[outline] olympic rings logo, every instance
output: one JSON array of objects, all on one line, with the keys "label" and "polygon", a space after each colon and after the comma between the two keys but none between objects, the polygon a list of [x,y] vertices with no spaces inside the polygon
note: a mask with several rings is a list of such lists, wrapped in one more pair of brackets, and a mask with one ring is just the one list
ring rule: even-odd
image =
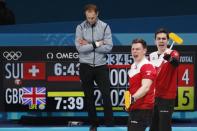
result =
[{"label": "olympic rings logo", "polygon": [[8,60],[18,60],[22,55],[23,54],[19,51],[15,52],[13,51],[7,52],[6,50],[3,54],[3,57],[7,59]]}]

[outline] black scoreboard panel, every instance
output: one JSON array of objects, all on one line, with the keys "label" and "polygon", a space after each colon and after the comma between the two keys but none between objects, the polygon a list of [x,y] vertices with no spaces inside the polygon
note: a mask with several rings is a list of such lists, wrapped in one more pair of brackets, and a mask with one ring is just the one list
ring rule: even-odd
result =
[{"label": "black scoreboard panel", "polygon": [[[1,69],[2,74],[1,81],[1,89],[0,87],[1,94],[0,98],[1,100],[1,111],[15,111],[20,112],[25,111],[41,111],[45,112],[50,111],[54,112],[59,111],[85,111],[86,106],[84,100],[84,94],[80,86],[79,69],[78,54],[74,47],[1,47]],[[125,90],[129,87],[128,78],[128,71],[133,61],[133,59],[130,53],[130,47],[114,47],[115,49],[122,48],[121,50],[114,51],[107,55],[107,62],[109,69],[109,75],[111,86],[111,93],[110,95],[114,112],[115,111],[123,111],[123,104],[124,100],[123,95]],[[177,86],[177,98],[175,110],[194,110],[194,67],[195,53],[182,52],[180,57],[181,63],[179,67]],[[96,82],[94,94],[95,96],[95,104],[98,111],[103,111],[100,89],[99,91]]]}]

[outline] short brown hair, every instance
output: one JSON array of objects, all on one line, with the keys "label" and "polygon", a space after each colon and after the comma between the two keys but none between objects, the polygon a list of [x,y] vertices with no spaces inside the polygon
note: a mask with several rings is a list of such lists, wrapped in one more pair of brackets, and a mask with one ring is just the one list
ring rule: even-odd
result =
[{"label": "short brown hair", "polygon": [[141,38],[137,38],[133,40],[131,45],[138,43],[141,43],[144,49],[147,49],[147,45],[146,41]]},{"label": "short brown hair", "polygon": [[84,12],[88,11],[92,11],[93,10],[96,14],[98,11],[98,7],[94,4],[87,4],[86,6],[85,4],[84,11]]},{"label": "short brown hair", "polygon": [[155,40],[157,35],[157,34],[162,33],[166,34],[168,40],[169,38],[169,32],[164,28],[159,28],[155,33]]}]

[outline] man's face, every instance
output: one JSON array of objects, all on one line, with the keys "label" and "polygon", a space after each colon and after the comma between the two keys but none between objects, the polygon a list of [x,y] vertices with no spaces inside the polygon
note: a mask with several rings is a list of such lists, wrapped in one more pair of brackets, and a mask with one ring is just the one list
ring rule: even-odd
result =
[{"label": "man's face", "polygon": [[91,25],[95,24],[97,19],[98,13],[97,13],[93,10],[88,10],[85,12],[86,18],[86,19]]},{"label": "man's face", "polygon": [[135,43],[133,44],[132,45],[131,52],[135,62],[139,62],[143,59],[145,55],[147,50],[143,48],[142,44],[140,43]]},{"label": "man's face", "polygon": [[168,41],[167,34],[163,33],[158,33],[156,36],[155,40],[155,44],[156,44],[159,51],[164,52],[166,50]]}]

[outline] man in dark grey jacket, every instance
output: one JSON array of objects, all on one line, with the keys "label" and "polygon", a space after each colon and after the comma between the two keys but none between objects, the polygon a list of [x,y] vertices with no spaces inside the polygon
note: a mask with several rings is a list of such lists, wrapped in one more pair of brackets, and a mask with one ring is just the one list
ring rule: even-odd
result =
[{"label": "man in dark grey jacket", "polygon": [[111,102],[110,95],[110,85],[108,71],[106,64],[106,54],[110,52],[111,51],[113,46],[112,39],[111,31],[109,25],[98,19],[98,10],[96,5],[92,4],[89,4],[85,6],[84,11],[86,18],[86,20],[77,26],[76,31],[75,45],[79,53],[80,71],[80,77],[85,96],[86,103],[86,108],[88,112],[90,122],[91,126],[90,130],[96,130],[96,127],[99,125],[97,116],[96,115],[95,103],[94,98],[94,81],[96,82],[101,92],[102,96],[104,109],[105,123],[108,126],[112,126],[113,122],[113,115]]}]

